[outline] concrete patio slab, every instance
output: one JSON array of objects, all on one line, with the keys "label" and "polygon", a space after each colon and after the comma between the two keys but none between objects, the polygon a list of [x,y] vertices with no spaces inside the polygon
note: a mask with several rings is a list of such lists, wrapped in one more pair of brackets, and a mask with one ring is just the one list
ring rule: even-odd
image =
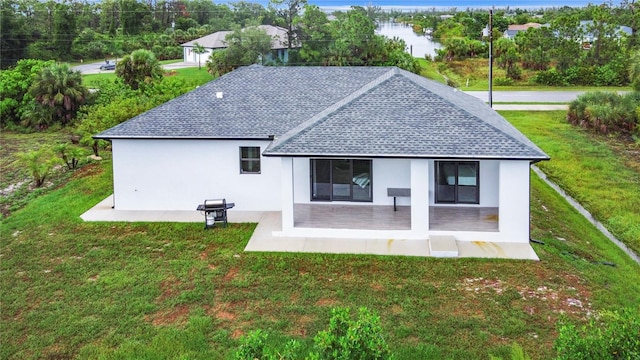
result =
[{"label": "concrete patio slab", "polygon": [[[250,239],[245,248],[247,252],[290,252],[313,253],[354,254],[413,256],[429,257],[437,255],[430,252],[434,245],[440,250],[439,243],[430,244],[429,239],[355,239],[299,237],[287,237],[281,235],[282,227],[281,212],[244,212],[231,210],[228,214],[229,222],[233,223],[250,222],[258,223]],[[114,199],[110,196],[80,216],[84,221],[109,222],[200,222],[204,223],[204,215],[197,211],[126,211],[112,209]],[[457,257],[496,258],[539,260],[532,247],[527,243],[523,244],[455,241],[459,252]]]},{"label": "concrete patio slab", "polygon": [[[118,210],[113,208],[113,195],[111,195],[84,213],[80,216],[84,221],[93,222],[202,222],[204,225],[204,214],[195,210],[195,205],[193,211],[138,211]],[[263,213],[259,212],[236,211],[228,210],[228,221],[236,223],[251,222],[259,222]]]},{"label": "concrete patio slab", "polygon": [[505,258],[512,259],[536,260],[540,260],[529,243],[499,243],[495,242],[465,241],[458,241],[459,257],[486,258]]}]

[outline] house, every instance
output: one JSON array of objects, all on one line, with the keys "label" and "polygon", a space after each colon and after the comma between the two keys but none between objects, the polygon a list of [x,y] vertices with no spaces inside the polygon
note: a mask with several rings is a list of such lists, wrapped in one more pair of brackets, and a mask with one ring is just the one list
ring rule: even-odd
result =
[{"label": "house", "polygon": [[[183,61],[190,63],[206,62],[206,61],[214,50],[227,48],[226,36],[234,31],[219,31],[212,34],[181,44],[183,48]],[[287,30],[281,27],[269,25],[260,25],[256,27],[262,30],[272,37],[272,52],[265,61],[277,59],[283,63],[288,62]],[[196,43],[204,47],[206,51],[200,55],[193,51]],[[300,47],[297,44],[292,47]]]},{"label": "house", "polygon": [[495,242],[529,244],[529,225],[530,163],[549,159],[546,154],[483,102],[458,90],[394,67],[266,67],[255,65],[238,69],[95,136],[112,142],[114,195],[113,208],[123,210],[193,210],[205,198],[225,198],[236,203],[233,212],[276,212],[281,215],[282,225],[272,236],[299,236],[319,238],[418,239],[446,238],[466,242]]},{"label": "house", "polygon": [[[590,48],[592,43],[598,38],[598,31],[596,28],[596,23],[592,20],[581,20],[579,24],[579,30],[583,37],[580,40],[584,48],[586,49]],[[614,34],[613,35],[618,39],[631,36],[633,33],[632,28],[627,26],[618,26],[613,30]],[[607,24],[602,24],[603,27],[607,27]]]},{"label": "house", "polygon": [[503,37],[507,38],[511,40],[515,39],[515,36],[520,32],[528,30],[530,28],[539,28],[544,25],[542,25],[538,23],[529,23],[525,24],[513,24],[509,25],[507,30],[503,33]]}]

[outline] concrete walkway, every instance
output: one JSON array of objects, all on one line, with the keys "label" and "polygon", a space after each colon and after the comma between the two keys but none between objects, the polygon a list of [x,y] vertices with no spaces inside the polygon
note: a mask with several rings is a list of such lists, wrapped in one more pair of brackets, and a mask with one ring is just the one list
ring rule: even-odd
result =
[{"label": "concrete walkway", "polygon": [[494,103],[492,107],[495,110],[504,110],[535,111],[565,111],[569,109],[569,105],[563,104],[496,104]]},{"label": "concrete walkway", "polygon": [[[297,237],[288,237],[275,235],[282,231],[281,212],[246,212],[229,210],[228,215],[229,222],[233,223],[252,222],[258,224],[245,248],[248,252],[289,252],[312,253],[388,255],[429,257],[435,255],[430,253],[430,244],[428,239],[418,240],[396,239],[356,239]],[[197,211],[134,211],[116,210],[112,208],[113,198],[110,196],[80,216],[84,221],[127,222],[200,222],[204,224],[204,215]],[[458,252],[457,257],[476,258],[501,258],[535,260],[539,260],[533,249],[529,243],[513,244],[509,243],[467,242],[456,241]],[[222,229],[214,229],[208,231],[225,231]]]}]

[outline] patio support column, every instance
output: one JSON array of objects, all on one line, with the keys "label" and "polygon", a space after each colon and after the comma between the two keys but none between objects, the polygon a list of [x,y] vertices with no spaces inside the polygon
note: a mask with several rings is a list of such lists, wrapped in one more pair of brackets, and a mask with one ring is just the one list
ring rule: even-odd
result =
[{"label": "patio support column", "polygon": [[282,218],[282,232],[285,233],[292,231],[294,226],[294,211],[293,213],[294,201],[293,166],[293,159],[291,158],[283,157],[281,162],[282,166],[282,175],[281,179],[282,183],[282,210],[281,214]]},{"label": "patio support column", "polygon": [[530,171],[530,161],[501,160],[499,170],[499,230],[501,234],[502,241],[513,242],[529,242],[529,229],[530,225],[529,214]]},{"label": "patio support column", "polygon": [[411,159],[411,230],[414,237],[428,238],[429,225],[429,184],[428,180],[429,168],[429,164],[427,159]]}]

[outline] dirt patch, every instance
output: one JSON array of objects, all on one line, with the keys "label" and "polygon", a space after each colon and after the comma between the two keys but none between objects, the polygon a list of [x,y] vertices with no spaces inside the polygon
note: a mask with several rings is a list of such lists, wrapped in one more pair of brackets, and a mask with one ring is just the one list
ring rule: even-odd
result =
[{"label": "dirt patch", "polygon": [[590,292],[582,285],[579,277],[571,275],[567,275],[567,285],[560,285],[556,284],[533,287],[525,285],[510,286],[507,282],[497,279],[471,278],[464,279],[458,286],[459,289],[472,294],[495,296],[495,294],[502,294],[509,288],[515,289],[521,298],[513,300],[524,300],[528,303],[522,310],[532,315],[538,311],[535,303],[540,303],[544,305],[543,307],[549,309],[555,313],[566,313],[578,315],[589,316],[591,312]]},{"label": "dirt patch", "polygon": [[385,290],[384,286],[378,283],[375,283],[371,285],[372,290],[377,291],[383,291]]},{"label": "dirt patch", "polygon": [[304,315],[295,319],[295,321],[292,325],[292,329],[287,333],[292,336],[306,337],[308,333],[307,334],[307,329],[309,325],[315,321],[315,318],[308,315]]},{"label": "dirt patch", "polygon": [[316,303],[316,306],[321,306],[325,307],[334,306],[338,304],[338,301],[334,299],[328,298],[321,298],[323,299],[319,299]]},{"label": "dirt patch", "polygon": [[178,324],[182,324],[186,323],[188,317],[189,311],[189,307],[185,305],[181,305],[170,309],[160,311],[153,314],[145,316],[145,320],[150,321],[153,325],[157,326]]},{"label": "dirt patch", "polygon": [[232,339],[237,339],[243,336],[244,334],[244,332],[240,329],[235,329],[232,333],[231,335]]},{"label": "dirt patch", "polygon": [[177,278],[170,278],[163,281],[160,285],[161,291],[162,291],[161,295],[157,298],[157,302],[162,302],[169,298],[173,297],[179,292],[178,288],[181,283]]},{"label": "dirt patch", "polygon": [[234,280],[237,276],[239,271],[238,268],[231,268],[223,278],[224,281],[226,282]]}]

